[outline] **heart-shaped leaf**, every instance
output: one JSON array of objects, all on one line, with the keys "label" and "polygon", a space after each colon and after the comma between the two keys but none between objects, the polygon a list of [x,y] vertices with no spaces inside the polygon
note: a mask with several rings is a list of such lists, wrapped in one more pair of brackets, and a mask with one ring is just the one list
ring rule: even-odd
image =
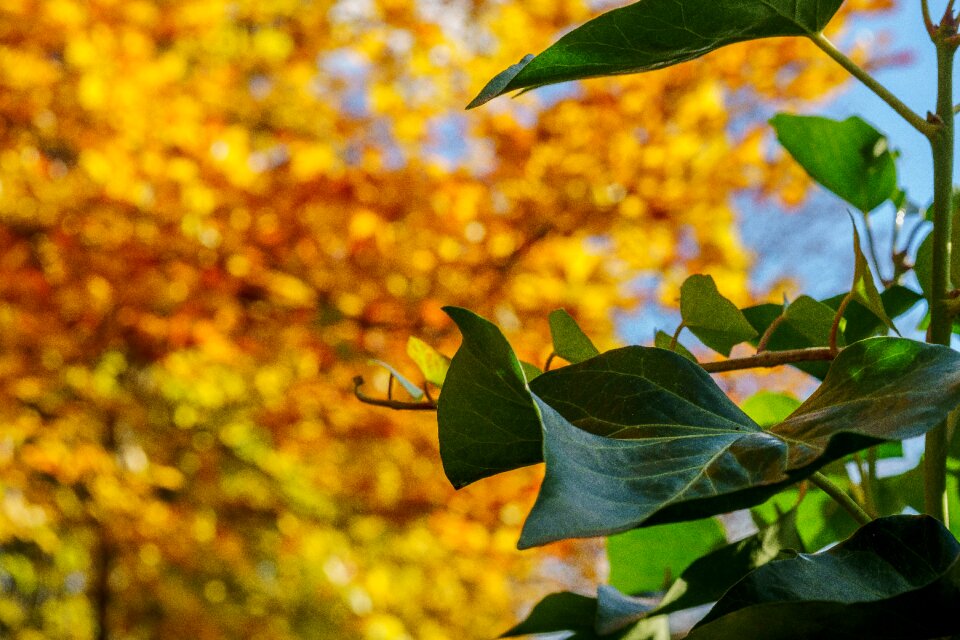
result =
[{"label": "heart-shaped leaf", "polygon": [[555,353],[571,363],[578,363],[596,356],[600,353],[576,322],[565,310],[559,309],[552,312],[549,317],[549,324]]},{"label": "heart-shaped leaf", "polygon": [[756,570],[732,587],[687,638],[694,640],[720,640],[748,638],[763,640],[874,638],[898,638],[913,640],[944,637],[960,632],[960,616],[956,616],[956,606],[960,599],[960,543],[935,519],[925,516],[893,516],[868,523],[846,541],[825,552],[772,562]]},{"label": "heart-shaped leaf", "polygon": [[456,307],[445,307],[445,312],[455,321],[463,336],[463,343],[451,362],[438,403],[438,416],[440,451],[445,473],[454,487],[459,488],[485,477],[542,461],[540,421],[529,392],[522,367],[509,344],[496,326],[472,312]]},{"label": "heart-shaped leaf", "polygon": [[731,302],[720,294],[712,277],[707,275],[692,275],[681,286],[680,310],[684,324],[707,346],[728,357],[733,346],[756,337],[756,331],[738,308]]},{"label": "heart-shaped leaf", "polygon": [[786,486],[809,475],[827,463],[876,443],[918,436],[939,423],[960,400],[960,354],[947,348],[896,338],[874,338],[851,345],[836,358],[822,386],[786,420],[764,431],[727,398],[705,372],[680,356],[657,349],[630,346],[541,376],[531,385],[543,419],[546,474],[540,493],[523,529],[519,546],[524,548],[566,538],[608,535],[640,526],[689,520],[759,504]]},{"label": "heart-shaped leaf", "polygon": [[842,121],[815,116],[800,116],[780,113],[770,121],[781,144],[813,179],[864,213],[868,213],[893,196],[897,190],[897,178],[894,157],[887,145],[887,139],[862,119],[854,116]]},{"label": "heart-shaped leaf", "polygon": [[468,108],[476,107],[499,95],[515,90],[586,78],[643,72],[662,68],[697,58],[726,45],[761,38],[785,36],[809,36],[821,31],[840,7],[842,0],[714,0],[706,4],[701,0],[641,0],[630,5],[607,12],[568,33],[553,45],[518,69],[513,65],[490,81]]}]

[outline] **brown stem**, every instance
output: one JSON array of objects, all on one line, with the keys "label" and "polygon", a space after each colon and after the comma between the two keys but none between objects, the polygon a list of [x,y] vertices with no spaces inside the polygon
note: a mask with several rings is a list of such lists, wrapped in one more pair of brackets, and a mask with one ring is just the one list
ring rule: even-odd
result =
[{"label": "brown stem", "polygon": [[676,351],[678,340],[680,334],[686,326],[682,321],[675,331],[673,335],[669,346],[671,351]]},{"label": "brown stem", "polygon": [[811,348],[766,352],[747,357],[699,364],[708,373],[715,373],[756,368],[769,368],[798,362],[819,361],[831,361],[838,355],[828,347]]},{"label": "brown stem", "polygon": [[779,328],[786,318],[786,307],[783,313],[780,314],[768,327],[762,336],[757,346],[757,353],[765,352],[770,339],[778,327]]},{"label": "brown stem", "polygon": [[853,298],[853,292],[851,291],[842,300],[836,312],[830,332],[829,337],[829,350],[834,354],[840,352],[837,345],[839,326],[847,307]]},{"label": "brown stem", "polygon": [[360,391],[360,387],[364,384],[364,380],[362,376],[357,376],[353,379],[354,385],[354,393],[358,400],[366,404],[398,410],[425,411],[436,411],[438,405],[434,402],[407,402],[374,398],[366,395]]}]

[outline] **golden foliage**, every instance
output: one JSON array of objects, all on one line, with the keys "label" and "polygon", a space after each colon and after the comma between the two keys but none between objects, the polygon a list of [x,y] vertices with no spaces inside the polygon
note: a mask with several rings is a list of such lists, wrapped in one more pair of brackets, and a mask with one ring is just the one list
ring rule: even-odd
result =
[{"label": "golden foliage", "polygon": [[[512,547],[536,488],[537,471],[510,474],[456,494],[441,480],[431,417],[373,411],[351,399],[349,381],[371,357],[404,364],[406,337],[413,334],[451,354],[457,338],[440,305],[463,304],[498,320],[531,361],[546,356],[546,313],[567,307],[602,346],[613,343],[611,312],[640,304],[629,284],[638,273],[663,272],[665,301],[688,272],[710,270],[725,293],[745,298],[748,261],[735,233],[731,194],[749,186],[771,191],[790,183],[796,200],[806,184],[782,163],[770,161],[767,137],[752,123],[731,135],[731,121],[748,122],[761,99],[796,101],[820,97],[842,81],[841,73],[809,46],[788,40],[741,45],[666,72],[535,93],[464,115],[459,111],[485,79],[591,13],[587,0],[508,2],[413,0],[5,0],[0,10],[0,636],[22,639],[93,639],[102,621],[115,638],[367,638],[371,640],[488,638],[512,621],[521,594],[545,580],[575,581],[575,568],[558,577],[544,569],[545,554],[566,555],[572,546],[519,555]],[[876,9],[886,2],[848,2],[855,10]]]}]

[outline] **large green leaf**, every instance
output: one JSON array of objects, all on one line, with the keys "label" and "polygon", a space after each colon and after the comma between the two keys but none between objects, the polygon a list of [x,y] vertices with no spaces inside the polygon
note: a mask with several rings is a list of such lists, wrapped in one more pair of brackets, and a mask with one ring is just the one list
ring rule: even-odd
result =
[{"label": "large green leaf", "polygon": [[555,353],[569,362],[578,363],[596,356],[599,352],[592,342],[586,335],[571,316],[565,310],[559,309],[552,312],[549,317],[549,324]]},{"label": "large green leaf", "polygon": [[728,357],[733,346],[756,337],[756,331],[738,308],[719,292],[712,277],[707,275],[692,275],[681,285],[681,296],[680,305],[683,322],[705,345]]},{"label": "large green leaf", "polygon": [[840,352],[821,387],[786,420],[765,431],[735,406],[704,371],[678,355],[658,349],[628,347],[543,375],[531,384],[543,421],[546,474],[540,493],[523,529],[519,546],[524,548],[566,538],[608,535],[641,526],[695,519],[759,504],[781,489],[845,455],[880,442],[918,436],[936,425],[960,400],[960,354],[947,348],[899,338],[873,338],[855,344]]},{"label": "large green leaf", "polygon": [[731,588],[688,637],[692,640],[738,640],[745,638],[764,640],[879,638],[914,640],[947,636],[960,632],[960,617],[955,612],[960,595],[960,543],[935,519],[925,516],[894,516],[868,523],[846,541],[825,552],[772,562],[754,571]]},{"label": "large green leaf", "polygon": [[692,562],[702,555],[723,545],[725,541],[723,528],[717,520],[710,518],[689,522],[677,523],[631,530],[607,538],[607,555],[610,568],[609,583],[623,593],[632,594],[662,590]]},{"label": "large green leaf", "polygon": [[612,10],[576,28],[532,60],[525,59],[494,78],[467,108],[476,107],[499,95],[515,90],[586,78],[643,72],[662,68],[699,57],[726,45],[755,39],[782,36],[807,36],[821,31],[840,7],[842,0],[716,0],[706,3],[702,0],[642,0],[628,6]]},{"label": "large green leaf", "polygon": [[540,420],[527,386],[522,368],[509,344],[496,326],[472,312],[457,307],[446,307],[445,312],[455,321],[463,336],[463,343],[451,362],[438,403],[438,416],[440,451],[445,473],[452,484],[458,488],[485,477],[542,461]]},{"label": "large green leaf", "polygon": [[896,164],[885,137],[862,119],[854,116],[842,121],[815,116],[799,116],[782,113],[775,116],[771,122],[782,145],[813,179],[864,213],[868,213],[893,196],[897,189]]}]

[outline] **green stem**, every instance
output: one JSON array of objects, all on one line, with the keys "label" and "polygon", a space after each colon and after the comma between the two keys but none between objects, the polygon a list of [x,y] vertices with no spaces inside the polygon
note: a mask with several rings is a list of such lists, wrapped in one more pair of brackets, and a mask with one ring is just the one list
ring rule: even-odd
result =
[{"label": "green stem", "polygon": [[937,128],[917,114],[865,70],[858,65],[841,51],[822,33],[816,33],[809,36],[813,43],[884,101],[908,122],[912,126],[927,137],[931,137]]},{"label": "green stem", "polygon": [[816,472],[810,477],[810,481],[816,486],[822,490],[834,500],[850,514],[859,524],[864,525],[870,523],[872,520],[871,516],[844,491],[821,472]]},{"label": "green stem", "polygon": [[[938,66],[937,128],[930,138],[934,171],[934,212],[932,283],[929,301],[931,320],[928,342],[936,344],[949,345],[952,333],[952,320],[947,294],[952,288],[950,280],[952,220],[953,165],[954,143],[953,72],[956,45],[947,41],[946,33],[935,38]],[[925,512],[945,522],[947,438],[945,421],[927,434],[924,464],[925,484]]]}]

